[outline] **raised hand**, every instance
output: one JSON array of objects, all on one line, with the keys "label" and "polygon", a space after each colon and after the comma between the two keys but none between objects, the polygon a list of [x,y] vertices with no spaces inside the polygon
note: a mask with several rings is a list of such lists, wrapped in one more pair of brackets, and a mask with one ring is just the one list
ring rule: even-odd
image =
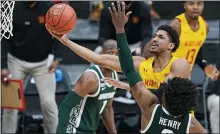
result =
[{"label": "raised hand", "polygon": [[115,6],[114,3],[111,3],[111,7],[109,7],[109,11],[111,15],[112,19],[112,21],[116,29],[116,33],[117,31],[124,32],[124,25],[127,23],[129,16],[132,12],[130,11],[126,13],[125,12],[125,4],[126,3],[122,2],[117,1],[117,11]]},{"label": "raised hand", "polygon": [[125,89],[126,90],[130,91],[130,86],[126,83],[116,80],[115,80],[111,78],[104,78],[103,80],[107,83],[108,83],[113,86],[117,88]]}]

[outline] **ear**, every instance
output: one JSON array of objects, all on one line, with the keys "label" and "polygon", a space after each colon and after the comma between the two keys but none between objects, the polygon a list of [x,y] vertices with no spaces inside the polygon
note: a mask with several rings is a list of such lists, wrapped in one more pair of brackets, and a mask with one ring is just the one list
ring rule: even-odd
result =
[{"label": "ear", "polygon": [[173,43],[169,43],[168,48],[170,50],[172,50],[175,46],[175,44]]}]

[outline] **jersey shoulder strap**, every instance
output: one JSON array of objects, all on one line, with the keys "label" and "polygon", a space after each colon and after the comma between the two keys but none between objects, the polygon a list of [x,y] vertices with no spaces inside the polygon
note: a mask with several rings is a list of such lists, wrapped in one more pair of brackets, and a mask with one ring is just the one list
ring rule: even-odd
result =
[{"label": "jersey shoulder strap", "polygon": [[148,124],[144,129],[139,132],[144,133],[148,132],[147,131],[151,126],[151,125],[153,122],[155,115],[158,110],[158,108],[160,105],[161,104],[157,104],[154,108],[152,113],[151,118]]}]

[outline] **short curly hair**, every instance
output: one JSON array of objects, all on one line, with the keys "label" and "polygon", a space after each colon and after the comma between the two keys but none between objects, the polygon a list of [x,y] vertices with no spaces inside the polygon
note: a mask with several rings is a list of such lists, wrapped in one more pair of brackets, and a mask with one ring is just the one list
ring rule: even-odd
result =
[{"label": "short curly hair", "polygon": [[180,41],[179,40],[179,36],[177,32],[176,33],[176,29],[175,31],[171,26],[167,25],[162,25],[156,30],[159,31],[157,30],[162,30],[167,32],[170,40],[170,42],[175,44],[174,49],[173,47],[172,52],[174,52],[178,49]]},{"label": "short curly hair", "polygon": [[188,79],[176,77],[172,78],[174,79],[169,79],[167,83],[164,83],[160,85],[159,91],[163,93],[163,97],[164,97],[163,101],[166,101],[162,103],[165,104],[166,109],[168,110],[171,115],[176,116],[184,115],[187,113],[188,113],[193,110],[196,105],[197,102],[198,90],[197,86]]}]

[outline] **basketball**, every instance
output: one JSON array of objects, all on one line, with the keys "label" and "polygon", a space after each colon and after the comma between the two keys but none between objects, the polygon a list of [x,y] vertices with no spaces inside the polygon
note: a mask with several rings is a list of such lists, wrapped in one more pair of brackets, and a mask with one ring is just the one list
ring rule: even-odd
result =
[{"label": "basketball", "polygon": [[76,14],[73,8],[67,4],[63,3],[53,5],[47,12],[46,17],[46,24],[49,29],[53,32],[57,34],[62,35],[69,33],[76,26],[77,18]]}]

